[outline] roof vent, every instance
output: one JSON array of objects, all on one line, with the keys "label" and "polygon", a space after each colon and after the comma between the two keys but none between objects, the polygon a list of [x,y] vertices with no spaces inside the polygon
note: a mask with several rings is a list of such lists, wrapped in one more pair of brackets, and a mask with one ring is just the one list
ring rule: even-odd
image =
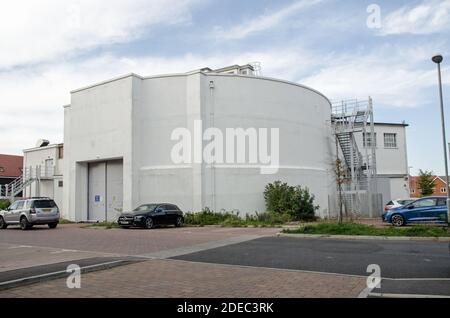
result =
[{"label": "roof vent", "polygon": [[49,140],[43,139],[39,139],[36,144],[36,147],[44,147],[49,145],[50,144]]}]

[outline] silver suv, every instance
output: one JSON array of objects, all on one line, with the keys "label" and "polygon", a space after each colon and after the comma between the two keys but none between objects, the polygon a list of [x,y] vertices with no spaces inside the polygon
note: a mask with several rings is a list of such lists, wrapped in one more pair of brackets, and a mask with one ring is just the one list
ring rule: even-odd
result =
[{"label": "silver suv", "polygon": [[40,197],[38,198],[23,199],[14,202],[5,210],[0,210],[0,229],[5,229],[10,225],[20,225],[21,229],[24,230],[30,229],[34,225],[47,224],[49,228],[56,228],[59,222],[60,216],[59,208],[52,199],[45,197]]}]

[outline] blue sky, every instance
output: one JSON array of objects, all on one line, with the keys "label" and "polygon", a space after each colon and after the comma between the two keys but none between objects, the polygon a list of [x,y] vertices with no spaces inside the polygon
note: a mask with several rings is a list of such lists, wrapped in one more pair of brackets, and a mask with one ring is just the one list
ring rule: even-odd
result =
[{"label": "blue sky", "polygon": [[[293,81],[310,86],[324,93],[331,99],[374,97],[376,121],[409,122],[408,135],[409,164],[415,173],[420,168],[443,174],[443,160],[435,65],[429,60],[437,51],[447,57],[443,65],[444,94],[446,107],[450,107],[450,0],[383,1],[339,0],[184,0],[120,1],[80,0],[58,1],[54,0],[30,1],[17,0],[3,5],[0,17],[0,118],[9,125],[0,126],[0,153],[21,154],[22,149],[32,147],[37,139],[46,138],[54,142],[63,141],[63,105],[70,103],[70,90],[133,71],[144,76],[172,72],[183,72],[207,66],[219,67],[256,61],[261,62],[263,75]],[[368,7],[375,3],[380,10],[380,28],[368,28]],[[447,112],[447,125],[450,133],[450,112]]]}]

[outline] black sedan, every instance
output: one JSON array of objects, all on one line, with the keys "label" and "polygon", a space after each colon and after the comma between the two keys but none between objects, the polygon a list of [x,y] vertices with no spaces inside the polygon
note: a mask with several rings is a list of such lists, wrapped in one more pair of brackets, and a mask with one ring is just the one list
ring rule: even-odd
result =
[{"label": "black sedan", "polygon": [[130,212],[124,212],[119,216],[118,221],[119,226],[123,228],[138,227],[150,229],[158,225],[173,225],[177,227],[183,226],[184,222],[183,212],[174,204],[160,203],[154,204],[144,204]]}]

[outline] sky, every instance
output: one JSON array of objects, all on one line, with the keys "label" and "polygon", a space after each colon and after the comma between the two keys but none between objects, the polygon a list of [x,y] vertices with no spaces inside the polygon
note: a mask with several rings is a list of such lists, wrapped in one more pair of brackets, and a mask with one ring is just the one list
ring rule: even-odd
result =
[{"label": "sky", "polygon": [[33,147],[38,139],[43,138],[55,143],[63,141],[63,105],[70,104],[70,91],[91,84],[133,72],[145,76],[175,72],[185,72],[204,67],[214,68],[257,61],[261,63],[263,76],[279,78],[309,86],[323,93],[332,100],[373,97],[375,120],[383,122],[405,122],[410,125],[407,129],[408,159],[413,175],[421,169],[443,174],[444,166],[436,65],[431,62],[431,57],[437,53],[443,54],[442,74],[446,112],[447,137],[450,142],[450,4],[450,0],[398,0],[392,1],[370,0],[140,0],[73,0],[3,1],[0,17],[0,153],[22,155],[22,149]]}]

